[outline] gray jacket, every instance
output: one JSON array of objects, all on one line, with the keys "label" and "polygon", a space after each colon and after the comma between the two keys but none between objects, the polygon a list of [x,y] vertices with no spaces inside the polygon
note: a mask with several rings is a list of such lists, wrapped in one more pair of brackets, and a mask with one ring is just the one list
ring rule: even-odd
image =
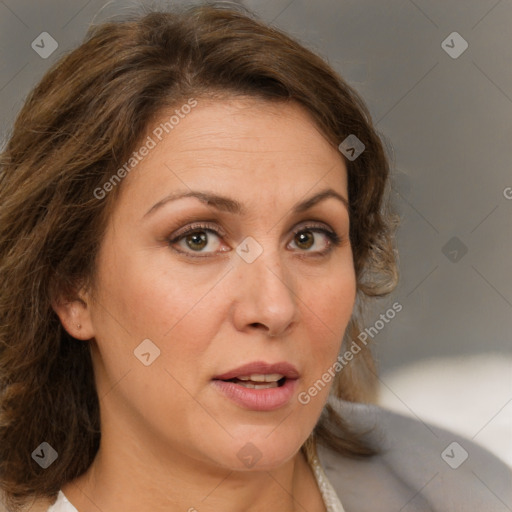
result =
[{"label": "gray jacket", "polygon": [[[340,499],[346,512],[469,512],[512,512],[512,469],[499,459],[470,440],[432,425],[394,413],[376,406],[348,403],[332,397],[328,401],[354,429],[370,430],[365,437],[381,450],[380,454],[366,459],[354,460],[341,456],[329,448],[319,444],[317,448],[318,459]],[[502,449],[511,449],[510,445]]]}]

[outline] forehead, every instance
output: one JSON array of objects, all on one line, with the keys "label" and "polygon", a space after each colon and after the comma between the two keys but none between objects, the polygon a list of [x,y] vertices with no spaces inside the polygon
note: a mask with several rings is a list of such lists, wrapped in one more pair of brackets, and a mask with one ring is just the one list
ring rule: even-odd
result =
[{"label": "forehead", "polygon": [[[295,102],[271,102],[254,98],[239,98],[220,101],[198,100],[198,105],[169,135],[168,141],[170,145],[179,146],[180,152],[204,150],[214,153],[225,150],[234,152],[240,150],[248,154],[255,153],[271,159],[277,153],[287,152],[290,156],[293,152],[298,155],[309,154],[313,158],[324,157],[333,149],[322,134],[305,108]],[[159,120],[166,119],[166,113],[162,112]]]},{"label": "forehead", "polygon": [[346,193],[346,168],[341,154],[328,142],[305,109],[296,103],[272,102],[249,98],[218,101],[197,99],[197,106],[159,139],[154,134],[162,132],[161,128],[175,111],[163,111],[152,121],[145,136],[154,139],[156,143],[149,153],[125,179],[123,185],[132,203],[134,194],[145,205],[167,192],[177,189],[184,190],[198,187],[217,191],[229,189],[243,200],[262,193],[268,196],[278,196],[284,200],[284,192],[295,198],[306,193],[316,185],[322,189],[328,185]]}]

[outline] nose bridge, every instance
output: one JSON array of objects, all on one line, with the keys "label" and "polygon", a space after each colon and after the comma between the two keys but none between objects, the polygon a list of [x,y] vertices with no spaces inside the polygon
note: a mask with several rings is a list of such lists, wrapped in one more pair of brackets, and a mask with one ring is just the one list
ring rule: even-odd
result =
[{"label": "nose bridge", "polygon": [[266,242],[261,239],[257,242],[254,238],[248,237],[237,247],[237,252],[240,257],[237,267],[239,290],[238,297],[240,301],[239,306],[243,311],[243,316],[245,324],[263,324],[274,334],[278,334],[297,318],[297,299],[294,287],[293,277],[283,265],[282,255],[278,249],[270,246],[271,237],[267,237]]}]

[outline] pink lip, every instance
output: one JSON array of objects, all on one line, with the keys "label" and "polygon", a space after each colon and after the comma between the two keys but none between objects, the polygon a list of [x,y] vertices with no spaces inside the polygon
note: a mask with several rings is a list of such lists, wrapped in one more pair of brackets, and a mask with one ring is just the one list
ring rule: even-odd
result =
[{"label": "pink lip", "polygon": [[[291,364],[286,362],[282,362],[271,364],[261,361],[256,361],[236,368],[214,378],[212,384],[226,396],[237,404],[247,409],[258,411],[269,411],[277,409],[283,406],[290,401],[296,390],[298,379],[300,375],[297,369]],[[252,374],[280,374],[286,377],[284,384],[275,388],[257,389],[247,388],[235,382],[227,382],[235,377],[248,376]]]},{"label": "pink lip", "polygon": [[229,382],[221,380],[213,380],[212,384],[226,396],[237,404],[247,409],[255,411],[271,411],[280,408],[290,401],[295,392],[299,380],[287,378],[281,387],[262,389],[256,389],[246,388],[241,385],[234,382]]},{"label": "pink lip", "polygon": [[300,375],[297,369],[291,364],[286,362],[282,362],[271,364],[261,361],[256,361],[241,366],[235,369],[229,371],[221,375],[214,377],[215,380],[228,380],[237,377],[244,376],[248,376],[252,374],[280,374],[290,379],[297,379]]}]

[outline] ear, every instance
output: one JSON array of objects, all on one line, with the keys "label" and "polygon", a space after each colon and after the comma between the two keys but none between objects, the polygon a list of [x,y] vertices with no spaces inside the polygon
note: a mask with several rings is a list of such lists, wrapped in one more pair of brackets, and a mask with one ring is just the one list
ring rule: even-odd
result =
[{"label": "ear", "polygon": [[88,340],[94,337],[94,331],[92,323],[90,305],[91,303],[86,293],[78,292],[75,297],[70,298],[61,296],[52,301],[52,307],[58,316],[64,329],[74,338],[82,340]]}]

